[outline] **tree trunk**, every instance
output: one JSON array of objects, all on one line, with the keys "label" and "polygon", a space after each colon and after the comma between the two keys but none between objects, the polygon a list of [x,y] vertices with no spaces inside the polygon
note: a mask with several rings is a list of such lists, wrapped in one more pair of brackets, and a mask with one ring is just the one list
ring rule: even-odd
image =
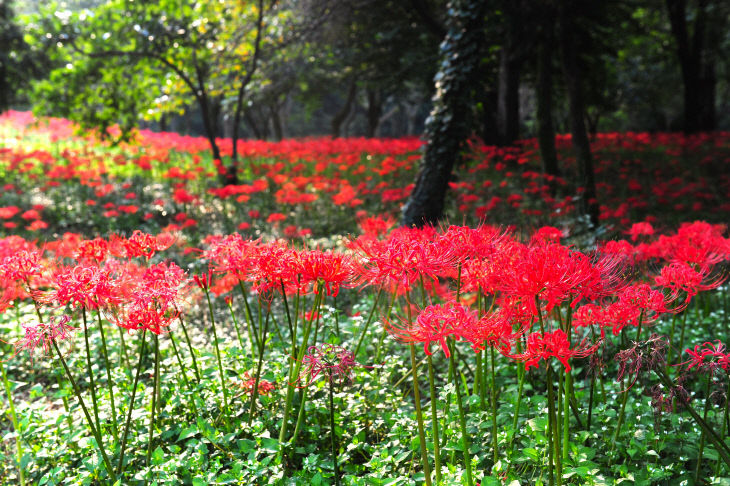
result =
[{"label": "tree trunk", "polygon": [[683,80],[684,124],[684,133],[694,133],[700,131],[710,131],[716,129],[715,102],[716,83],[714,51],[716,45],[719,41],[717,33],[717,26],[712,22],[717,19],[708,19],[706,10],[709,0],[699,0],[694,17],[693,31],[690,37],[687,19],[687,0],[666,0],[672,33],[674,37]]},{"label": "tree trunk", "polygon": [[382,91],[368,88],[367,93],[368,106],[367,107],[367,130],[366,137],[371,138],[377,136],[377,132],[379,127],[382,113],[383,101]]},{"label": "tree trunk", "polygon": [[582,74],[578,65],[574,27],[570,24],[568,8],[565,0],[560,3],[559,12],[559,25],[564,77],[569,100],[569,115],[573,146],[576,153],[576,159],[578,171],[578,184],[583,190],[580,199],[582,214],[587,216],[589,224],[592,228],[597,228],[599,223],[599,209],[596,192],[592,155],[584,121],[585,109],[582,88]]},{"label": "tree trunk", "polygon": [[[553,19],[546,15],[542,25],[537,47],[537,79],[536,88],[537,110],[537,135],[542,162],[543,171],[545,175],[555,177],[560,176],[555,143],[555,131],[552,118],[552,53],[554,48],[553,41]],[[548,182],[552,195],[555,195],[556,187],[555,180]]]},{"label": "tree trunk", "polygon": [[278,103],[275,102],[270,105],[270,111],[271,117],[272,127],[274,134],[274,139],[279,142],[283,137],[283,130],[281,120],[279,114],[279,108]]},{"label": "tree trunk", "polygon": [[513,57],[512,50],[509,43],[501,49],[498,82],[498,120],[499,145],[509,145],[519,138],[519,63]]},{"label": "tree trunk", "polygon": [[346,120],[352,109],[353,103],[355,99],[357,88],[354,75],[349,82],[348,92],[343,107],[336,113],[331,122],[332,132],[332,138],[338,138],[342,136],[342,126],[345,120]]},{"label": "tree trunk", "polygon": [[472,87],[477,83],[479,73],[480,51],[484,33],[483,23],[486,4],[483,0],[453,0],[450,5],[447,23],[448,32],[441,46],[439,70],[435,77],[436,92],[431,113],[427,122],[425,132],[427,144],[413,192],[403,209],[402,225],[421,226],[425,224],[434,224],[442,217],[445,196],[453,167],[460,159],[463,144],[471,132]]}]

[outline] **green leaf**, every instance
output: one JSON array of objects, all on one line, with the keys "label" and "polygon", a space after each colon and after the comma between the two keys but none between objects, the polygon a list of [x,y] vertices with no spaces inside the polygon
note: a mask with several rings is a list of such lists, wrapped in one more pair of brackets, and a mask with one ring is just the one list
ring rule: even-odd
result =
[{"label": "green leaf", "polygon": [[182,440],[186,439],[197,434],[198,430],[196,426],[192,426],[186,428],[181,431],[177,439],[178,442]]}]

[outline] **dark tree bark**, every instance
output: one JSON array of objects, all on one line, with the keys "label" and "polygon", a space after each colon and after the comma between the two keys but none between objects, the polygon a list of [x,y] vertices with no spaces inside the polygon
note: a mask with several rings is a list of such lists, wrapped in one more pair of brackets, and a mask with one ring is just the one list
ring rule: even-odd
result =
[{"label": "dark tree bark", "polygon": [[[537,47],[537,71],[536,88],[537,110],[537,136],[542,162],[543,171],[545,175],[555,177],[560,176],[555,143],[555,131],[552,118],[552,53],[554,49],[553,34],[554,15],[546,11],[543,15],[542,24],[540,28]],[[549,186],[554,196],[556,189],[555,181],[550,181]]]},{"label": "dark tree bark", "polygon": [[584,121],[585,109],[582,85],[582,75],[578,61],[577,43],[574,28],[571,24],[568,1],[562,0],[559,6],[559,33],[564,77],[569,100],[569,115],[573,146],[576,153],[576,159],[578,170],[578,184],[583,190],[580,199],[582,214],[587,216],[591,227],[597,228],[599,221],[599,208],[597,199],[592,156],[590,145]]},{"label": "dark tree bark", "polygon": [[499,145],[510,145],[519,138],[519,94],[520,62],[516,59],[510,41],[502,49],[500,56],[500,62],[498,80],[498,114],[497,119],[498,123]]},{"label": "dark tree bark", "polygon": [[274,134],[274,140],[278,141],[282,140],[283,136],[283,129],[281,119],[279,113],[279,105],[274,101],[269,107],[271,117],[272,127]]},{"label": "dark tree bark", "polygon": [[442,217],[445,197],[453,167],[459,161],[463,144],[471,132],[472,88],[477,85],[479,71],[480,51],[484,33],[483,23],[486,4],[483,0],[454,0],[449,4],[447,26],[448,31],[441,48],[439,70],[435,77],[435,90],[433,108],[426,125],[425,134],[427,144],[413,192],[403,209],[402,224],[409,226],[415,225],[434,224]]},{"label": "dark tree bark", "polygon": [[691,33],[687,18],[687,0],[666,0],[672,33],[674,37],[683,80],[684,122],[684,133],[694,133],[700,131],[710,131],[716,129],[715,103],[716,99],[715,46],[719,40],[717,35],[718,29],[714,22],[717,19],[708,19],[707,8],[711,2],[707,0],[698,0]]},{"label": "dark tree bark", "polygon": [[382,90],[374,89],[367,88],[367,95],[368,104],[367,109],[367,129],[366,136],[369,138],[376,137],[382,114],[383,102]]},{"label": "dark tree bark", "polygon": [[338,138],[342,136],[342,126],[352,109],[356,94],[357,88],[354,75],[349,82],[348,91],[344,105],[334,116],[331,122],[332,132],[332,138]]}]

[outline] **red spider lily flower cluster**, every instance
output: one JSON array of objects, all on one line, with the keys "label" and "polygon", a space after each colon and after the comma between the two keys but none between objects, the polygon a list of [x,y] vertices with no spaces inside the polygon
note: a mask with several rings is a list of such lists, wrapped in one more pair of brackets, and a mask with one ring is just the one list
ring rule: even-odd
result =
[{"label": "red spider lily flower cluster", "polygon": [[45,322],[39,322],[23,325],[24,336],[14,344],[16,354],[23,350],[28,351],[31,357],[37,349],[44,355],[50,354],[53,340],[57,342],[66,340],[71,338],[77,329],[69,324],[71,318],[67,314],[60,317],[52,316]]},{"label": "red spider lily flower cluster", "polygon": [[727,350],[725,346],[719,339],[714,342],[706,342],[700,345],[696,345],[693,349],[686,349],[685,351],[691,358],[683,364],[687,364],[687,371],[695,367],[699,371],[714,374],[717,370],[721,369],[727,373],[730,369],[730,353],[726,352]]},{"label": "red spider lily flower cluster", "polygon": [[[243,374],[243,380],[236,385],[240,388],[249,396],[253,391],[255,386],[255,379],[251,377],[248,371]],[[273,383],[263,379],[260,379],[258,385],[258,395],[267,395],[271,393],[276,387]]]},{"label": "red spider lily flower cluster", "polygon": [[297,382],[303,387],[309,387],[321,373],[331,382],[338,380],[340,385],[347,381],[352,382],[352,372],[355,367],[363,366],[356,362],[353,353],[340,346],[329,344],[323,344],[318,346],[311,346],[307,349],[307,353],[303,358],[303,371],[297,379]]}]

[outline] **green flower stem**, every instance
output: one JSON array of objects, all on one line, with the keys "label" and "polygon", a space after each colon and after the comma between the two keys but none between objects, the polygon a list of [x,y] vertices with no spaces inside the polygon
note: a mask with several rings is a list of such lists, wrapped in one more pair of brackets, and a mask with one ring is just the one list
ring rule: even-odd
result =
[{"label": "green flower stem", "polygon": [[[723,413],[723,419],[720,437],[723,441],[727,430],[728,420],[729,416],[728,416],[730,405],[730,379],[728,379],[728,386],[726,392],[726,401]],[[718,458],[715,469],[715,475],[719,477],[720,461]]]},{"label": "green flower stem", "polygon": [[557,372],[558,382],[556,392],[556,435],[555,439],[556,445],[556,452],[555,450],[556,457],[560,457],[562,463],[562,432],[563,416],[568,414],[566,410],[564,415],[562,396],[564,396],[564,383],[563,374],[559,371]]},{"label": "green flower stem", "polygon": [[353,354],[357,357],[360,347],[366,335],[369,326],[373,320],[374,315],[379,301],[383,291],[382,286],[378,291],[365,323],[362,330]]},{"label": "green flower stem", "polygon": [[[302,390],[300,403],[294,432],[290,441],[291,444],[296,444],[297,439],[303,425],[304,425],[305,411],[306,411],[305,406],[308,395],[306,388]],[[317,344],[318,333],[320,326],[319,317],[317,314],[317,318],[315,324],[315,330],[311,346],[316,346]],[[320,307],[322,302],[324,299],[324,295],[320,303]]]},{"label": "green flower stem", "polygon": [[250,306],[248,300],[248,294],[245,288],[243,281],[239,280],[239,288],[243,298],[246,312],[245,315],[247,320],[248,326],[248,330],[249,338],[252,344],[252,348],[254,355],[255,360],[256,349],[260,347],[258,340],[258,336],[254,321],[252,315]]},{"label": "green flower stem", "polygon": [[419,443],[420,445],[422,466],[424,470],[425,482],[427,486],[431,486],[431,474],[426,445],[423,418],[421,407],[417,373],[416,357],[414,344],[409,345],[410,351],[412,371],[414,397],[414,401],[418,427]]},{"label": "green flower stem", "polygon": [[137,387],[142,368],[143,360],[145,355],[146,339],[146,329],[143,329],[140,341],[138,363],[132,389],[131,396],[129,402],[125,427],[123,432],[117,467],[117,474],[122,475],[124,468],[124,458],[128,434],[131,423],[132,412],[133,412]]},{"label": "green flower stem", "polygon": [[[704,430],[702,430],[700,440],[697,463],[694,478],[694,483],[699,484],[699,480],[705,442],[706,440],[706,435]],[[705,394],[705,402],[703,414],[703,420],[707,422],[707,417],[711,402],[710,398],[711,386],[711,375],[709,372],[707,376]]]},{"label": "green flower stem", "polygon": [[89,333],[87,323],[85,308],[82,307],[82,318],[84,329],[84,334],[86,355],[87,371],[89,379],[90,389],[96,427],[99,432],[101,430],[99,415],[99,411],[96,393],[96,388],[92,366],[89,339]]},{"label": "green flower stem", "polygon": [[562,485],[562,463],[560,453],[559,442],[558,426],[556,414],[555,399],[553,385],[553,369],[549,362],[547,362],[547,382],[549,423],[548,426],[550,430],[549,448],[550,466],[550,471],[555,470],[555,479],[558,486]]},{"label": "green flower stem", "polygon": [[523,365],[518,365],[518,392],[513,419],[512,426],[512,436],[509,443],[508,449],[512,454],[514,442],[517,434],[517,427],[519,418],[522,395],[523,395],[524,384],[526,372]]},{"label": "green flower stem", "polygon": [[115,403],[109,358],[108,357],[108,350],[106,342],[104,328],[102,322],[100,311],[97,308],[97,320],[102,341],[102,354],[104,359],[107,378],[107,384],[110,397],[112,420],[112,432],[116,443],[119,443],[117,416]]},{"label": "green flower stem", "polygon": [[[629,392],[626,377],[624,377],[623,384],[623,389],[620,410],[610,449],[613,452],[622,427],[625,416],[625,410]],[[641,331],[644,311],[643,308],[640,314],[638,323],[636,340],[638,341]],[[684,332],[684,326],[683,324],[682,333]]]},{"label": "green flower stem", "polygon": [[672,318],[669,336],[669,340],[670,346],[668,346],[666,362],[667,364],[667,371],[671,365],[672,359],[672,354],[673,348],[671,345],[673,342],[675,330],[675,325],[678,317],[678,313],[674,313]]},{"label": "green flower stem", "polygon": [[282,451],[285,443],[287,427],[293,399],[295,379],[298,377],[301,371],[302,362],[307,346],[308,341],[315,315],[319,307],[322,293],[318,292],[315,296],[312,312],[305,325],[301,344],[294,368],[290,372],[289,377],[283,417],[279,437],[279,441]]},{"label": "green flower stem", "polygon": [[178,315],[178,319],[182,328],[188,348],[190,353],[193,367],[197,379],[200,383],[201,377],[194,351],[181,313]]},{"label": "green flower stem", "polygon": [[196,417],[198,413],[197,407],[195,401],[194,390],[191,385],[188,379],[187,374],[187,370],[182,360],[177,347],[173,333],[169,330],[168,335],[170,339],[176,359],[179,365],[181,370],[181,374],[186,387],[191,393],[191,410]]},{"label": "green flower stem", "polygon": [[120,367],[126,370],[130,370],[130,365],[124,338],[124,332],[121,327],[117,327],[119,333],[120,341],[120,346],[121,350],[119,363]]},{"label": "green flower stem", "polygon": [[[566,370],[564,380],[563,430],[562,449],[562,462],[564,463],[568,460],[569,446],[570,405],[570,401],[573,392],[572,387],[572,377],[571,370]],[[565,331],[569,345],[571,344],[571,332],[572,328],[571,321],[571,312],[572,308],[568,306],[565,324]]]},{"label": "green flower stem", "polygon": [[[548,360],[546,363],[547,371],[547,376],[546,381],[548,397],[548,417],[549,437],[548,442],[550,470],[550,480],[553,485],[553,468],[555,471],[558,486],[562,485],[562,463],[560,453],[558,429],[558,424],[555,407],[556,402],[555,399],[553,385],[553,370]],[[540,307],[539,298],[536,294],[535,299],[536,309],[541,333],[545,333],[543,320]]]},{"label": "green flower stem", "polygon": [[331,375],[329,377],[329,397],[330,419],[331,447],[333,462],[335,486],[340,486],[340,477],[338,465],[338,448],[336,444],[335,414],[334,407],[333,395],[334,381]]},{"label": "green flower stem", "polygon": [[153,334],[154,346],[154,368],[152,394],[151,400],[150,417],[148,444],[146,458],[146,467],[150,468],[151,458],[154,442],[154,429],[157,406],[157,401],[159,377],[159,339],[157,334]]},{"label": "green flower stem", "polygon": [[[682,323],[680,333],[680,343],[678,349],[678,353],[680,357],[683,350],[686,324],[688,311],[686,309],[684,313],[683,312],[683,316]],[[679,371],[680,367],[677,367],[677,373],[679,373]]]},{"label": "green flower stem", "polygon": [[254,386],[251,392],[251,400],[247,425],[250,427],[255,410],[261,373],[264,350],[264,343],[265,345],[271,312],[269,307],[265,320],[264,325],[259,327],[261,328],[261,334],[259,342],[261,343],[255,375],[254,382]]},{"label": "green flower stem", "polygon": [[493,464],[498,463],[497,416],[497,403],[496,380],[495,365],[496,367],[496,356],[494,348],[490,346],[491,382],[491,392],[492,436],[493,460]]},{"label": "green flower stem", "polygon": [[430,397],[431,415],[433,436],[434,458],[434,464],[436,483],[441,484],[441,462],[439,436],[439,420],[437,410],[437,401],[438,403],[434,380],[434,373],[431,355],[427,355],[427,359],[429,376],[429,387]]},{"label": "green flower stem", "polygon": [[51,339],[51,343],[61,362],[67,377],[72,385],[72,387],[81,407],[87,421],[87,423],[95,439],[98,448],[101,454],[108,474],[113,484],[117,479],[106,452],[98,429],[94,426],[94,422],[84,402],[78,385],[74,379],[58,346],[55,339]]},{"label": "green flower stem", "polygon": [[238,341],[241,347],[241,351],[245,349],[245,347],[240,330],[240,326],[233,310],[233,307],[231,303],[228,303],[228,306],[237,336]]},{"label": "green flower stem", "polygon": [[21,465],[22,462],[23,452],[21,437],[21,431],[19,423],[17,419],[12,392],[4,366],[2,358],[0,361],[0,372],[2,376],[5,391],[8,399],[8,403],[11,421],[15,435],[17,464],[18,468],[19,479],[21,486],[25,486],[25,482],[24,471]]},{"label": "green flower stem", "polygon": [[587,418],[586,427],[586,431],[590,431],[591,427],[592,412],[593,408],[593,404],[595,385],[595,371],[591,373],[591,378],[589,396],[589,402]]},{"label": "green flower stem", "polygon": [[213,308],[210,298],[208,288],[203,288],[206,298],[211,319],[212,328],[214,336],[214,344],[222,389],[223,401],[223,408],[226,427],[230,427],[230,419],[228,403],[228,391],[225,378],[225,373],[223,368],[217,333]]},{"label": "green flower stem", "polygon": [[[378,363],[380,362],[382,347],[384,339],[387,334],[387,331],[384,327],[378,342],[376,349],[375,362]],[[389,321],[390,317],[395,301],[396,297],[396,293],[394,292],[391,298],[386,314],[384,321]]]},{"label": "green flower stem", "polygon": [[[286,315],[288,328],[290,333],[290,336],[293,342],[295,336],[287,298],[285,285],[282,278],[280,281],[283,301]],[[295,351],[292,356],[296,354]]]},{"label": "green flower stem", "polygon": [[474,395],[479,395],[480,399],[479,404],[479,410],[482,411],[485,409],[486,403],[485,396],[481,393],[482,389],[482,383],[484,380],[484,367],[482,361],[482,349],[476,353],[476,370],[472,393]]},{"label": "green flower stem", "polygon": [[[712,442],[716,450],[727,466],[730,466],[730,448],[725,442],[715,431],[694,409],[691,405],[687,405],[686,409],[695,421],[706,434],[707,438]],[[663,385],[669,390],[675,388],[669,376],[660,368],[653,369]]]},{"label": "green flower stem", "polygon": [[473,486],[473,482],[470,449],[465,413],[462,400],[462,395],[461,386],[458,378],[460,374],[457,368],[455,358],[455,346],[453,338],[448,338],[448,343],[450,351],[449,356],[451,366],[454,370],[453,377],[453,383],[456,389],[457,406],[459,413],[459,420],[462,438],[462,442],[463,456],[468,486]]}]

